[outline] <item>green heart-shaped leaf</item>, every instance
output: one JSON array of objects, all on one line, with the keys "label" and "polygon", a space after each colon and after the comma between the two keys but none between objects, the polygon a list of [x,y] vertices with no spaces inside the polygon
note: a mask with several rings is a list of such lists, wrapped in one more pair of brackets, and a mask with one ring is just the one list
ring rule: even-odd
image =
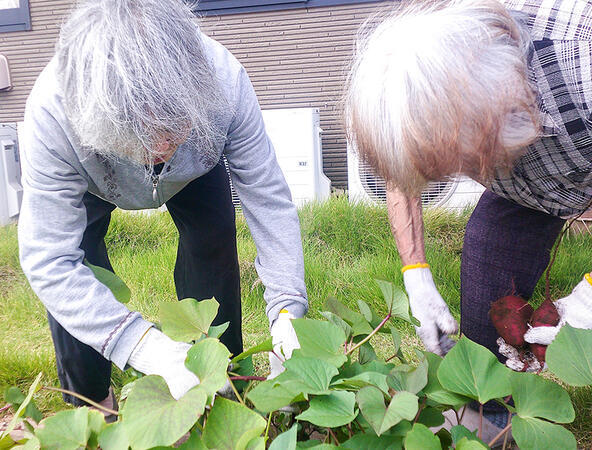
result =
[{"label": "green heart-shaped leaf", "polygon": [[327,392],[332,378],[340,372],[332,365],[320,359],[311,358],[295,357],[285,361],[284,366],[288,374],[302,381],[305,386],[301,392],[308,394],[323,394]]},{"label": "green heart-shaped leaf", "polygon": [[396,287],[393,283],[382,280],[375,280],[379,286],[383,294],[385,302],[386,302],[388,311],[390,312],[392,317],[402,319],[414,325],[419,326],[420,322],[410,314],[410,309],[408,297],[404,291]]},{"label": "green heart-shaped leaf", "polygon": [[345,341],[345,335],[342,329],[335,325],[329,322],[309,319],[293,319],[292,323],[300,345],[300,349],[294,351],[293,355],[321,359],[339,368],[347,359],[342,348]]},{"label": "green heart-shaped leaf", "polygon": [[575,450],[577,446],[576,440],[572,433],[559,425],[553,424],[540,419],[532,418],[523,418],[519,416],[512,417],[512,434],[518,446],[521,450],[537,450],[548,449]]},{"label": "green heart-shaped leaf", "polygon": [[421,391],[426,385],[428,381],[428,362],[424,355],[418,366],[409,370],[400,370],[406,365],[401,365],[392,370],[387,379],[388,385],[397,391],[407,391],[415,394]]},{"label": "green heart-shaped leaf", "polygon": [[511,378],[512,392],[512,397],[515,403],[515,408],[518,415],[524,418],[533,418],[538,417],[560,423],[569,423],[573,421],[575,417],[575,413],[568,393],[560,386],[554,382],[543,378],[535,374],[523,373],[513,373]]},{"label": "green heart-shaped leaf", "polygon": [[224,386],[227,380],[227,375],[228,361],[230,353],[226,347],[216,339],[212,338],[208,338],[198,342],[189,349],[185,363],[187,368],[197,375],[200,381],[199,387],[211,397],[220,389]]},{"label": "green heart-shaped leaf", "polygon": [[203,335],[208,333],[212,322],[217,314],[219,304],[214,298],[200,301],[192,298],[187,298],[176,302],[162,302],[160,305],[160,313],[159,315],[163,332],[172,339],[183,342],[198,341]]},{"label": "green heart-shaped leaf", "polygon": [[338,427],[350,423],[355,418],[357,414],[354,410],[355,402],[355,394],[350,392],[334,391],[328,395],[318,396],[310,400],[310,407],[295,418],[299,420],[305,420],[319,426],[328,427]]},{"label": "green heart-shaped leaf", "polygon": [[340,445],[341,448],[352,450],[366,450],[370,449],[375,450],[398,450],[402,448],[402,437],[385,435],[379,437],[371,434],[357,434]]},{"label": "green heart-shaped leaf", "polygon": [[442,361],[437,372],[438,380],[445,389],[471,398],[478,401],[482,404],[492,399],[504,397],[511,393],[510,379],[512,371],[499,362],[493,353],[484,347],[471,341],[463,336]]},{"label": "green heart-shaped leaf", "polygon": [[65,410],[45,419],[40,423],[40,427],[36,429],[35,433],[41,444],[42,448],[58,448],[66,450],[82,448],[86,448],[91,438],[96,439],[96,436],[105,425],[104,418],[100,412],[96,411],[92,411],[87,407],[83,407],[70,410]]},{"label": "green heart-shaped leaf", "polygon": [[424,352],[424,354],[428,363],[428,381],[423,391],[431,401],[445,405],[450,405],[457,408],[471,401],[470,398],[457,394],[444,389],[438,380],[437,373],[443,358],[435,354],[428,352]]},{"label": "green heart-shaped leaf", "polygon": [[564,325],[561,329],[555,339],[548,347],[546,353],[546,361],[550,371],[566,383],[573,386],[587,386],[592,385],[592,330],[587,330],[574,328],[568,325]]},{"label": "green heart-shaped leaf", "polygon": [[158,446],[164,446],[173,444],[187,432],[195,423],[204,411],[208,395],[200,386],[193,388],[177,401],[171,396],[168,386],[162,377],[151,375],[140,378],[136,381],[129,394],[121,413],[130,445],[133,449],[146,449]]},{"label": "green heart-shaped leaf", "polygon": [[408,392],[399,392],[393,396],[387,409],[384,403],[384,394],[377,388],[370,386],[360,389],[356,395],[356,399],[360,408],[361,413],[379,436],[398,423],[402,420],[413,420],[418,410],[418,397]]},{"label": "green heart-shaped leaf", "polygon": [[415,422],[412,429],[405,438],[405,449],[410,450],[441,450],[440,441],[426,426]]},{"label": "green heart-shaped leaf", "polygon": [[259,414],[236,402],[228,400],[218,396],[215,401],[206,423],[203,434],[203,440],[208,448],[235,450],[240,450],[248,448],[249,443],[260,435],[265,430],[266,422]]},{"label": "green heart-shaped leaf", "polygon": [[128,303],[131,297],[131,292],[127,285],[123,281],[122,279],[112,272],[102,267],[93,265],[85,259],[84,264],[91,269],[96,279],[110,289],[115,298],[121,303]]},{"label": "green heart-shaped leaf", "polygon": [[297,438],[298,424],[294,424],[289,430],[282,433],[277,436],[270,445],[269,450],[295,450],[297,443]]}]

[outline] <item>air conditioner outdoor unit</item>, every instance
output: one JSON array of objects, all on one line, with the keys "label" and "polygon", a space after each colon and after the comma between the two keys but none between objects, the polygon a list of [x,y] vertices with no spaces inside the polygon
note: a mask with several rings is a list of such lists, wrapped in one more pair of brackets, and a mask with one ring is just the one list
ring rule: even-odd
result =
[{"label": "air conditioner outdoor unit", "polygon": [[[422,203],[424,207],[438,207],[456,210],[461,210],[466,207],[475,205],[485,189],[482,185],[465,176],[461,176],[437,182],[430,182],[427,187],[422,193]],[[373,172],[369,165],[359,160],[357,153],[356,154],[348,144],[347,154],[348,164],[348,188],[350,201],[357,201],[375,203],[384,203],[386,199],[386,189],[384,180]]]},{"label": "air conditioner outdoor unit", "polygon": [[4,123],[0,125],[0,225],[6,225],[15,221],[18,217],[22,200],[23,190],[21,183],[21,172],[18,145],[17,123]]},{"label": "air conditioner outdoor unit", "polygon": [[[298,206],[311,201],[321,201],[327,199],[330,193],[330,180],[323,174],[322,163],[321,129],[318,108],[293,108],[291,109],[271,109],[262,111],[266,131],[274,147],[277,159],[291,192],[293,202]],[[232,192],[233,202],[237,208],[241,206],[238,197],[233,187]]]}]

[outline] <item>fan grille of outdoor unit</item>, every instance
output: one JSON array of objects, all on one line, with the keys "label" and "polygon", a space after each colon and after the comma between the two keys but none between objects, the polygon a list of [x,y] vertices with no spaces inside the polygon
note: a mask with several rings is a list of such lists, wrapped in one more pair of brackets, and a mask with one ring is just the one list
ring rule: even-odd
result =
[{"label": "fan grille of outdoor unit", "polygon": [[[386,186],[384,180],[375,174],[372,170],[366,163],[359,162],[359,175],[363,188],[372,200],[382,203],[386,202]],[[449,195],[453,186],[453,182],[449,180],[430,182],[425,190],[421,193],[422,203],[423,207],[437,205]]]}]

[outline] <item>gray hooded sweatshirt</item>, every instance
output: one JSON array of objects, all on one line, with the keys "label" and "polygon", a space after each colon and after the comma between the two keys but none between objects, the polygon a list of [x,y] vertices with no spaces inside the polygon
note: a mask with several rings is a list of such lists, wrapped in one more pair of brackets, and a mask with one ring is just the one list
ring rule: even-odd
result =
[{"label": "gray hooded sweatshirt", "polygon": [[55,319],[74,337],[93,348],[123,369],[133,349],[145,332],[152,324],[116,300],[108,288],[99,282],[83,263],[84,253],[79,247],[86,225],[86,213],[82,198],[87,191],[123,209],[133,210],[159,207],[190,182],[208,172],[225,153],[233,182],[242,203],[243,211],[257,248],[256,269],[265,287],[266,312],[270,321],[274,321],[281,310],[286,309],[299,318],[307,311],[302,248],[298,217],[271,143],[265,131],[261,113],[254,91],[244,68],[222,45],[204,36],[204,47],[223,86],[222,90],[230,106],[227,112],[216,118],[216,125],[226,132],[226,138],[217,142],[214,155],[188,144],[181,144],[169,162],[170,169],[161,174],[154,201],[153,185],[144,168],[124,161],[106,159],[81,146],[65,114],[57,76],[57,59],[53,59],[39,76],[27,101],[21,144],[24,195],[18,228],[21,265],[33,289]]}]

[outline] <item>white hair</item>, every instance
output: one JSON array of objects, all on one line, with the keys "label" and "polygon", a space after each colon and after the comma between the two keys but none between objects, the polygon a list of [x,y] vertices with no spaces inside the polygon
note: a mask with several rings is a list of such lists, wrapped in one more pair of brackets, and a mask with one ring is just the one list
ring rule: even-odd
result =
[{"label": "white hair", "polygon": [[83,145],[104,156],[128,159],[136,163],[151,165],[157,154],[154,146],[164,135],[173,141],[182,142],[192,139],[204,152],[213,151],[214,142],[222,137],[215,125],[215,117],[226,106],[211,61],[206,57],[201,33],[190,8],[179,0],[81,0],[62,27],[56,50],[66,113]]},{"label": "white hair", "polygon": [[363,159],[367,161],[389,182],[405,192],[416,193],[429,181],[441,179],[445,176],[462,172],[481,180],[491,179],[496,168],[509,167],[521,150],[537,138],[539,126],[536,110],[536,96],[528,78],[527,57],[530,40],[504,7],[497,0],[449,0],[445,1],[416,1],[391,14],[371,30],[367,23],[362,29],[345,96],[345,119],[349,138]]}]

